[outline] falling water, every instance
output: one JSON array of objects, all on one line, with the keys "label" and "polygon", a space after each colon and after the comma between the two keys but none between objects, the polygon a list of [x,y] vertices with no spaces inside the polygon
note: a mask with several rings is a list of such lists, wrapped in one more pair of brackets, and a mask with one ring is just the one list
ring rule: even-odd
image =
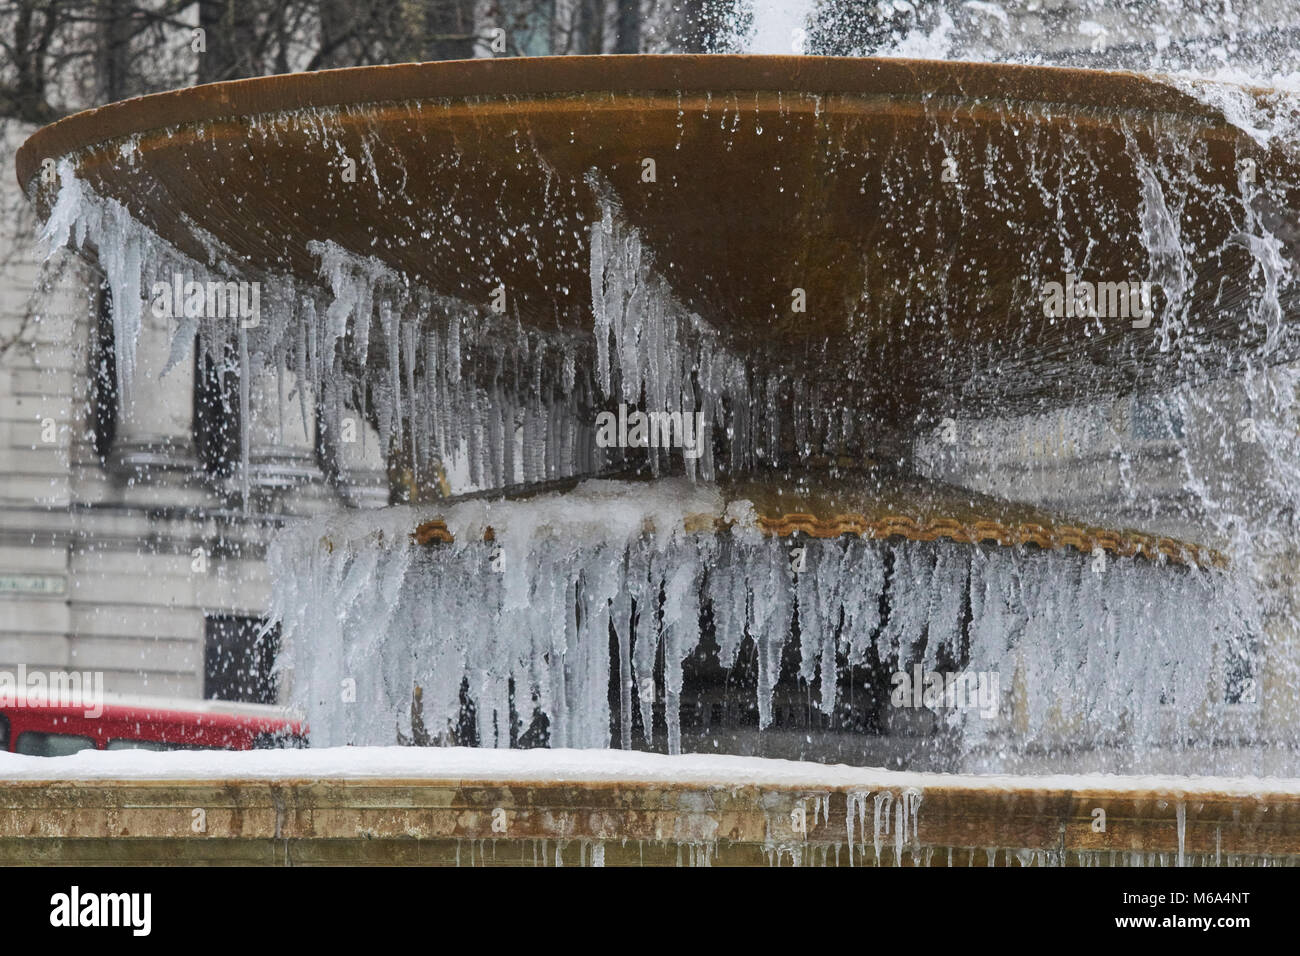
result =
[{"label": "falling water", "polygon": [[752,0],[752,32],[747,38],[746,51],[757,54],[786,54],[806,52],[807,32],[814,4],[812,0]]}]

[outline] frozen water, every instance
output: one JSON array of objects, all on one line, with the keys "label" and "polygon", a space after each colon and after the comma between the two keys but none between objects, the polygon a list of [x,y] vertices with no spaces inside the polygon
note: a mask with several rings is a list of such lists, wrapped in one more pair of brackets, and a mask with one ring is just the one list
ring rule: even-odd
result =
[{"label": "frozen water", "polygon": [[[44,233],[50,251],[69,245],[97,253],[112,293],[119,388],[129,396],[143,309],[150,307],[156,282],[257,281],[265,291],[257,322],[241,323],[199,312],[173,316],[172,364],[185,356],[196,338],[217,365],[231,342],[240,362],[242,447],[248,450],[248,382],[264,369],[295,372],[299,402],[315,401],[326,448],[336,448],[343,417],[358,414],[372,422],[387,449],[403,449],[413,485],[434,487],[450,475],[454,491],[488,489],[594,474],[647,461],[657,475],[677,456],[688,478],[715,479],[714,435],[727,435],[727,468],[734,472],[774,461],[783,429],[793,428],[802,454],[818,454],[852,436],[851,416],[826,413],[819,386],[750,372],[707,323],[677,300],[636,230],[626,223],[612,194],[593,172],[590,183],[601,198],[601,218],[589,227],[593,336],[527,331],[506,316],[421,288],[373,257],[359,256],[330,241],[308,243],[319,267],[319,283],[307,283],[286,275],[235,274],[235,256],[199,229],[209,258],[197,263],[155,236],[115,200],[94,194],[64,161],[59,195]],[[697,457],[652,437],[650,447],[604,448],[596,439],[596,412],[620,404],[704,426]]]},{"label": "frozen water", "polygon": [[[798,640],[798,672],[824,715],[835,715],[841,670],[874,658],[903,672],[915,663],[932,673],[944,663],[1000,676],[1000,720],[957,709],[944,716],[969,749],[1006,737],[1015,682],[1029,690],[1016,705],[1018,743],[1085,739],[1141,748],[1183,738],[1225,706],[1217,676],[1260,625],[1236,578],[1118,559],[1100,576],[1076,555],[862,541],[810,542],[807,569],[793,572],[786,545],[762,538],[743,520],[720,537],[684,533],[689,513],[720,515],[711,446],[698,463],[699,485],[586,485],[572,498],[463,502],[446,511],[456,544],[422,549],[409,542],[418,514],[402,510],[293,529],[277,544],[270,558],[276,585],[272,617],[284,628],[284,665],[320,743],[462,738],[467,713],[479,744],[504,747],[537,737],[555,746],[590,747],[625,746],[648,746],[657,719],[670,752],[682,749],[683,664],[701,648],[703,609],[711,622],[709,649],[725,670],[751,645],[757,658],[757,726],[769,727],[787,645]],[[316,245],[322,289],[279,281],[258,326],[237,331],[244,383],[263,368],[292,369],[332,408],[359,406],[393,445],[408,440],[415,477],[461,463],[471,486],[488,488],[596,472],[608,459],[593,441],[589,408],[602,397],[685,413],[698,409],[731,435],[731,468],[749,470],[771,450],[781,381],[753,379],[704,322],[675,300],[638,235],[607,198],[590,242],[595,362],[576,363],[574,339],[503,330],[496,316],[412,286],[403,277],[327,242]],[[207,266],[187,260],[133,221],[118,204],[89,194],[65,167],[64,186],[46,232],[53,246],[69,241],[98,248],[113,290],[122,387],[131,387],[131,350],[149,285],[156,277],[225,275],[220,249]],[[1155,179],[1145,197],[1152,261],[1177,277],[1182,244]],[[796,388],[794,431],[810,448],[841,426],[814,397]],[[1093,410],[1073,418],[1068,441],[1080,446],[1109,440]],[[1271,373],[1251,388],[1277,408],[1288,387]],[[1261,416],[1261,427],[1278,432],[1273,452],[1286,452],[1286,423]],[[177,321],[178,350],[208,318]],[[369,389],[359,388],[361,361],[381,366]],[[1226,506],[1213,513],[1228,531],[1240,510]],[[208,327],[208,348],[229,331]],[[422,698],[413,719],[411,693],[418,685]],[[1283,500],[1296,485],[1279,475]],[[632,736],[635,712],[645,739]]]},{"label": "frozen water", "polygon": [[[638,707],[643,731],[662,712],[670,753],[681,750],[682,662],[701,646],[703,609],[711,611],[710,651],[725,670],[749,640],[758,652],[758,727],[772,723],[772,700],[786,644],[799,640],[800,675],[829,714],[843,666],[870,651],[893,670],[998,675],[996,696],[965,707],[961,700],[925,697],[927,707],[946,711],[969,748],[1001,744],[1017,722],[1016,744],[1050,745],[1082,736],[1139,750],[1183,740],[1227,704],[1213,677],[1222,670],[1224,649],[1249,619],[1229,575],[1153,564],[1143,559],[1114,559],[1100,572],[1086,555],[935,544],[811,540],[805,570],[795,571],[788,542],[764,538],[742,524],[720,534],[688,531],[693,516],[720,517],[723,502],[710,485],[668,479],[657,483],[587,482],[570,492],[518,501],[467,500],[442,513],[456,543],[420,546],[410,539],[420,515],[411,509],[314,521],[279,540],[270,559],[277,584],[272,617],[281,624],[290,685],[320,744],[379,745],[412,735],[412,688],[421,687],[421,724],[432,739],[450,742],[470,710],[480,746],[516,746],[540,720],[550,745],[572,747],[651,746],[649,738],[634,739],[625,717]],[[609,704],[612,686],[624,717],[617,737]],[[357,704],[346,701],[346,687],[355,687]]]}]

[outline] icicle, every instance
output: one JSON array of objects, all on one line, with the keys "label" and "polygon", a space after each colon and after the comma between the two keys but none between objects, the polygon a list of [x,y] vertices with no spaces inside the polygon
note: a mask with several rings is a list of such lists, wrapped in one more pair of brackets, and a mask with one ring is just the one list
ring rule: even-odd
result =
[{"label": "icicle", "polygon": [[249,358],[247,329],[241,323],[238,333],[238,342],[240,362],[239,391],[240,431],[240,489],[244,514],[248,515],[250,504],[250,488],[251,470],[250,465],[251,443],[251,425],[250,394],[252,371]]},{"label": "icicle", "polygon": [[[890,833],[890,814],[894,799],[893,793],[889,791],[881,791],[874,796],[873,824],[873,841],[875,856],[875,865],[879,866],[885,837]],[[896,859],[896,865],[900,862]]]}]

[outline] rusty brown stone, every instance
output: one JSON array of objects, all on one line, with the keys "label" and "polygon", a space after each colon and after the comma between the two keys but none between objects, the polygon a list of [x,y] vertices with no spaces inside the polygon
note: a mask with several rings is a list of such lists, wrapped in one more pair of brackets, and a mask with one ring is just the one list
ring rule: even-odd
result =
[{"label": "rusty brown stone", "polygon": [[[1222,552],[1181,540],[1129,530],[1118,531],[1080,524],[1029,505],[1015,504],[929,480],[891,476],[886,482],[847,474],[838,479],[806,478],[797,483],[774,479],[724,483],[722,489],[725,501],[748,500],[754,504],[759,528],[765,535],[777,537],[800,535],[822,539],[851,535],[880,540],[898,537],[916,541],[931,541],[942,538],[964,544],[1029,545],[1045,549],[1071,548],[1088,555],[1098,547],[1112,556],[1133,557],[1205,568],[1226,568],[1229,559]],[[412,538],[419,544],[451,543],[454,539],[442,517],[432,517],[415,527]],[[697,533],[721,530],[726,526],[721,514],[688,516],[686,528]],[[494,533],[489,527],[485,540],[492,540]],[[532,492],[511,497],[528,497]]]},{"label": "rusty brown stone", "polygon": [[[9,782],[0,787],[0,863],[168,862],[283,863],[517,863],[555,862],[556,846],[565,862],[590,861],[594,846],[600,845],[607,864],[671,864],[695,854],[720,863],[849,862],[848,788],[646,783],[435,780]],[[1104,865],[1125,862],[1124,853],[1174,861],[1180,849],[1177,818],[1180,802],[1186,818],[1181,849],[1188,862],[1292,862],[1300,852],[1300,797],[1293,793],[1169,792],[1132,786],[1107,789],[999,788],[968,779],[922,790],[915,836],[884,833],[877,856],[871,799],[867,796],[867,834],[854,819],[853,861],[865,865],[988,865],[987,851],[996,850],[996,865],[1030,862]],[[206,813],[206,831],[194,833],[192,822],[196,807]],[[1107,813],[1104,832],[1093,825],[1098,807]],[[493,826],[496,809],[504,810],[504,832]],[[816,813],[816,802],[824,801],[829,813]]]},{"label": "rusty brown stone", "polygon": [[[1213,305],[1249,295],[1252,256],[1224,239],[1240,227],[1227,210],[1238,195],[1237,160],[1248,155],[1277,182],[1300,181],[1291,157],[1262,150],[1212,108],[1158,81],[1131,74],[992,64],[798,57],[622,56],[482,60],[372,67],[241,80],[143,97],[75,115],[36,132],[17,154],[18,177],[45,212],[53,195],[36,174],[43,159],[74,154],[79,174],[196,260],[207,255],[191,224],[200,224],[243,259],[251,275],[280,272],[317,278],[310,240],[331,240],[361,256],[373,256],[436,292],[483,304],[499,281],[509,288],[512,313],[533,328],[590,331],[587,229],[599,212],[592,170],[641,232],[675,293],[756,364],[814,373],[856,406],[883,419],[910,418],[960,387],[985,383],[1003,410],[1019,401],[1072,402],[1079,388],[1124,390],[1174,375],[1178,350],[1162,350],[1156,333],[1135,334],[1127,324],[1044,318],[1039,287],[1086,245],[1092,281],[1134,279],[1147,259],[1140,237],[1140,167],[1160,162],[1161,143],[1198,144],[1205,154],[1186,183],[1183,235],[1197,238],[1199,264],[1191,318],[1206,335],[1244,349],[1258,332]],[[335,165],[341,153],[371,165],[344,183]],[[964,170],[953,184],[940,179],[950,149]],[[807,291],[808,312],[790,311],[793,288]],[[644,157],[657,159],[657,182],[641,180]]]}]

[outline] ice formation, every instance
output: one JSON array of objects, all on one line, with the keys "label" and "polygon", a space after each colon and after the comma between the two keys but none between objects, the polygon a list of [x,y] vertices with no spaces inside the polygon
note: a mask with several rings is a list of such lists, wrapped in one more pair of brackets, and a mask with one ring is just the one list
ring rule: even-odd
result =
[{"label": "ice formation", "polygon": [[[590,228],[596,340],[574,334],[528,332],[488,310],[418,288],[373,258],[362,258],[329,241],[310,245],[320,267],[320,283],[309,285],[282,274],[258,279],[271,294],[256,324],[236,330],[229,319],[198,315],[174,317],[171,363],[184,359],[196,336],[216,363],[225,363],[224,346],[236,342],[243,384],[266,369],[293,374],[320,409],[328,441],[349,409],[369,416],[387,447],[409,446],[411,465],[429,481],[438,466],[459,467],[468,475],[464,488],[494,488],[602,472],[613,456],[638,453],[600,448],[595,441],[594,410],[616,397],[668,413],[703,411],[710,426],[722,427],[725,404],[746,411],[753,405],[741,364],[716,345],[716,337],[697,317],[686,312],[652,271],[635,232],[619,223],[615,206],[605,204],[606,217]],[[59,195],[44,232],[51,251],[69,244],[96,252],[111,290],[119,393],[130,399],[135,371],[134,355],[151,286],[179,275],[196,282],[233,278],[232,257],[210,239],[208,263],[194,262],[135,220],[121,204],[90,190],[64,161]],[[713,477],[713,447],[707,442],[697,467],[704,478]],[[669,449],[645,450],[656,472],[668,459]],[[749,450],[745,417],[737,447]],[[686,469],[693,477],[698,462],[687,458]]]},{"label": "ice formation", "polygon": [[[314,282],[284,274],[255,274],[196,223],[189,226],[207,251],[205,261],[195,261],[157,236],[114,199],[95,194],[66,159],[60,166],[61,186],[43,236],[51,252],[69,245],[97,255],[111,292],[119,395],[133,395],[136,348],[155,282],[259,282],[263,301],[257,321],[246,325],[200,311],[172,316],[171,365],[185,358],[196,341],[218,368],[238,362],[244,450],[250,425],[248,383],[267,372],[281,377],[277,393],[300,403],[305,421],[314,407],[326,449],[336,448],[343,418],[360,413],[374,426],[386,450],[403,449],[414,484],[435,485],[443,472],[461,476],[452,490],[493,489],[648,465],[654,475],[678,466],[689,476],[713,481],[720,465],[733,474],[775,462],[784,450],[801,457],[835,452],[870,432],[870,421],[841,404],[831,383],[786,372],[751,370],[701,317],[678,301],[636,229],[627,223],[608,186],[593,172],[588,179],[602,213],[588,230],[594,333],[526,330],[510,315],[429,291],[372,257],[360,256],[330,241],[308,243],[319,269]],[[668,448],[602,448],[596,440],[595,415],[621,402],[657,413],[703,416],[708,438],[698,459]],[[725,460],[715,463],[715,446],[725,448]]]},{"label": "ice formation", "polygon": [[[721,499],[710,485],[667,479],[657,483],[586,482],[571,492],[519,501],[468,501],[442,512],[455,544],[418,545],[410,537],[420,515],[400,508],[377,523],[374,515],[323,518],[280,538],[270,559],[277,586],[272,617],[281,624],[289,686],[321,744],[379,745],[411,733],[412,687],[421,687],[422,726],[443,742],[471,709],[479,746],[516,745],[538,717],[545,719],[545,742],[562,747],[648,746],[632,737],[631,709],[639,708],[642,728],[653,728],[660,693],[670,753],[681,750],[682,664],[701,644],[704,609],[719,665],[732,668],[743,642],[752,641],[758,657],[757,723],[767,727],[786,643],[798,641],[799,675],[825,714],[834,714],[841,669],[875,657],[893,670],[957,668],[1002,675],[995,715],[944,708],[947,720],[971,747],[999,738],[1014,716],[1025,725],[1024,741],[1050,742],[1067,728],[1102,743],[1124,741],[1140,747],[1179,740],[1225,702],[1215,684],[1229,650],[1243,638],[1247,611],[1235,598],[1230,576],[1118,558],[1100,566],[1076,553],[857,539],[798,541],[807,563],[791,561],[791,542],[764,537],[741,521],[722,533],[688,531],[690,517],[723,515]],[[611,687],[616,687],[622,739],[612,738]],[[357,706],[339,703],[354,688]]]}]

